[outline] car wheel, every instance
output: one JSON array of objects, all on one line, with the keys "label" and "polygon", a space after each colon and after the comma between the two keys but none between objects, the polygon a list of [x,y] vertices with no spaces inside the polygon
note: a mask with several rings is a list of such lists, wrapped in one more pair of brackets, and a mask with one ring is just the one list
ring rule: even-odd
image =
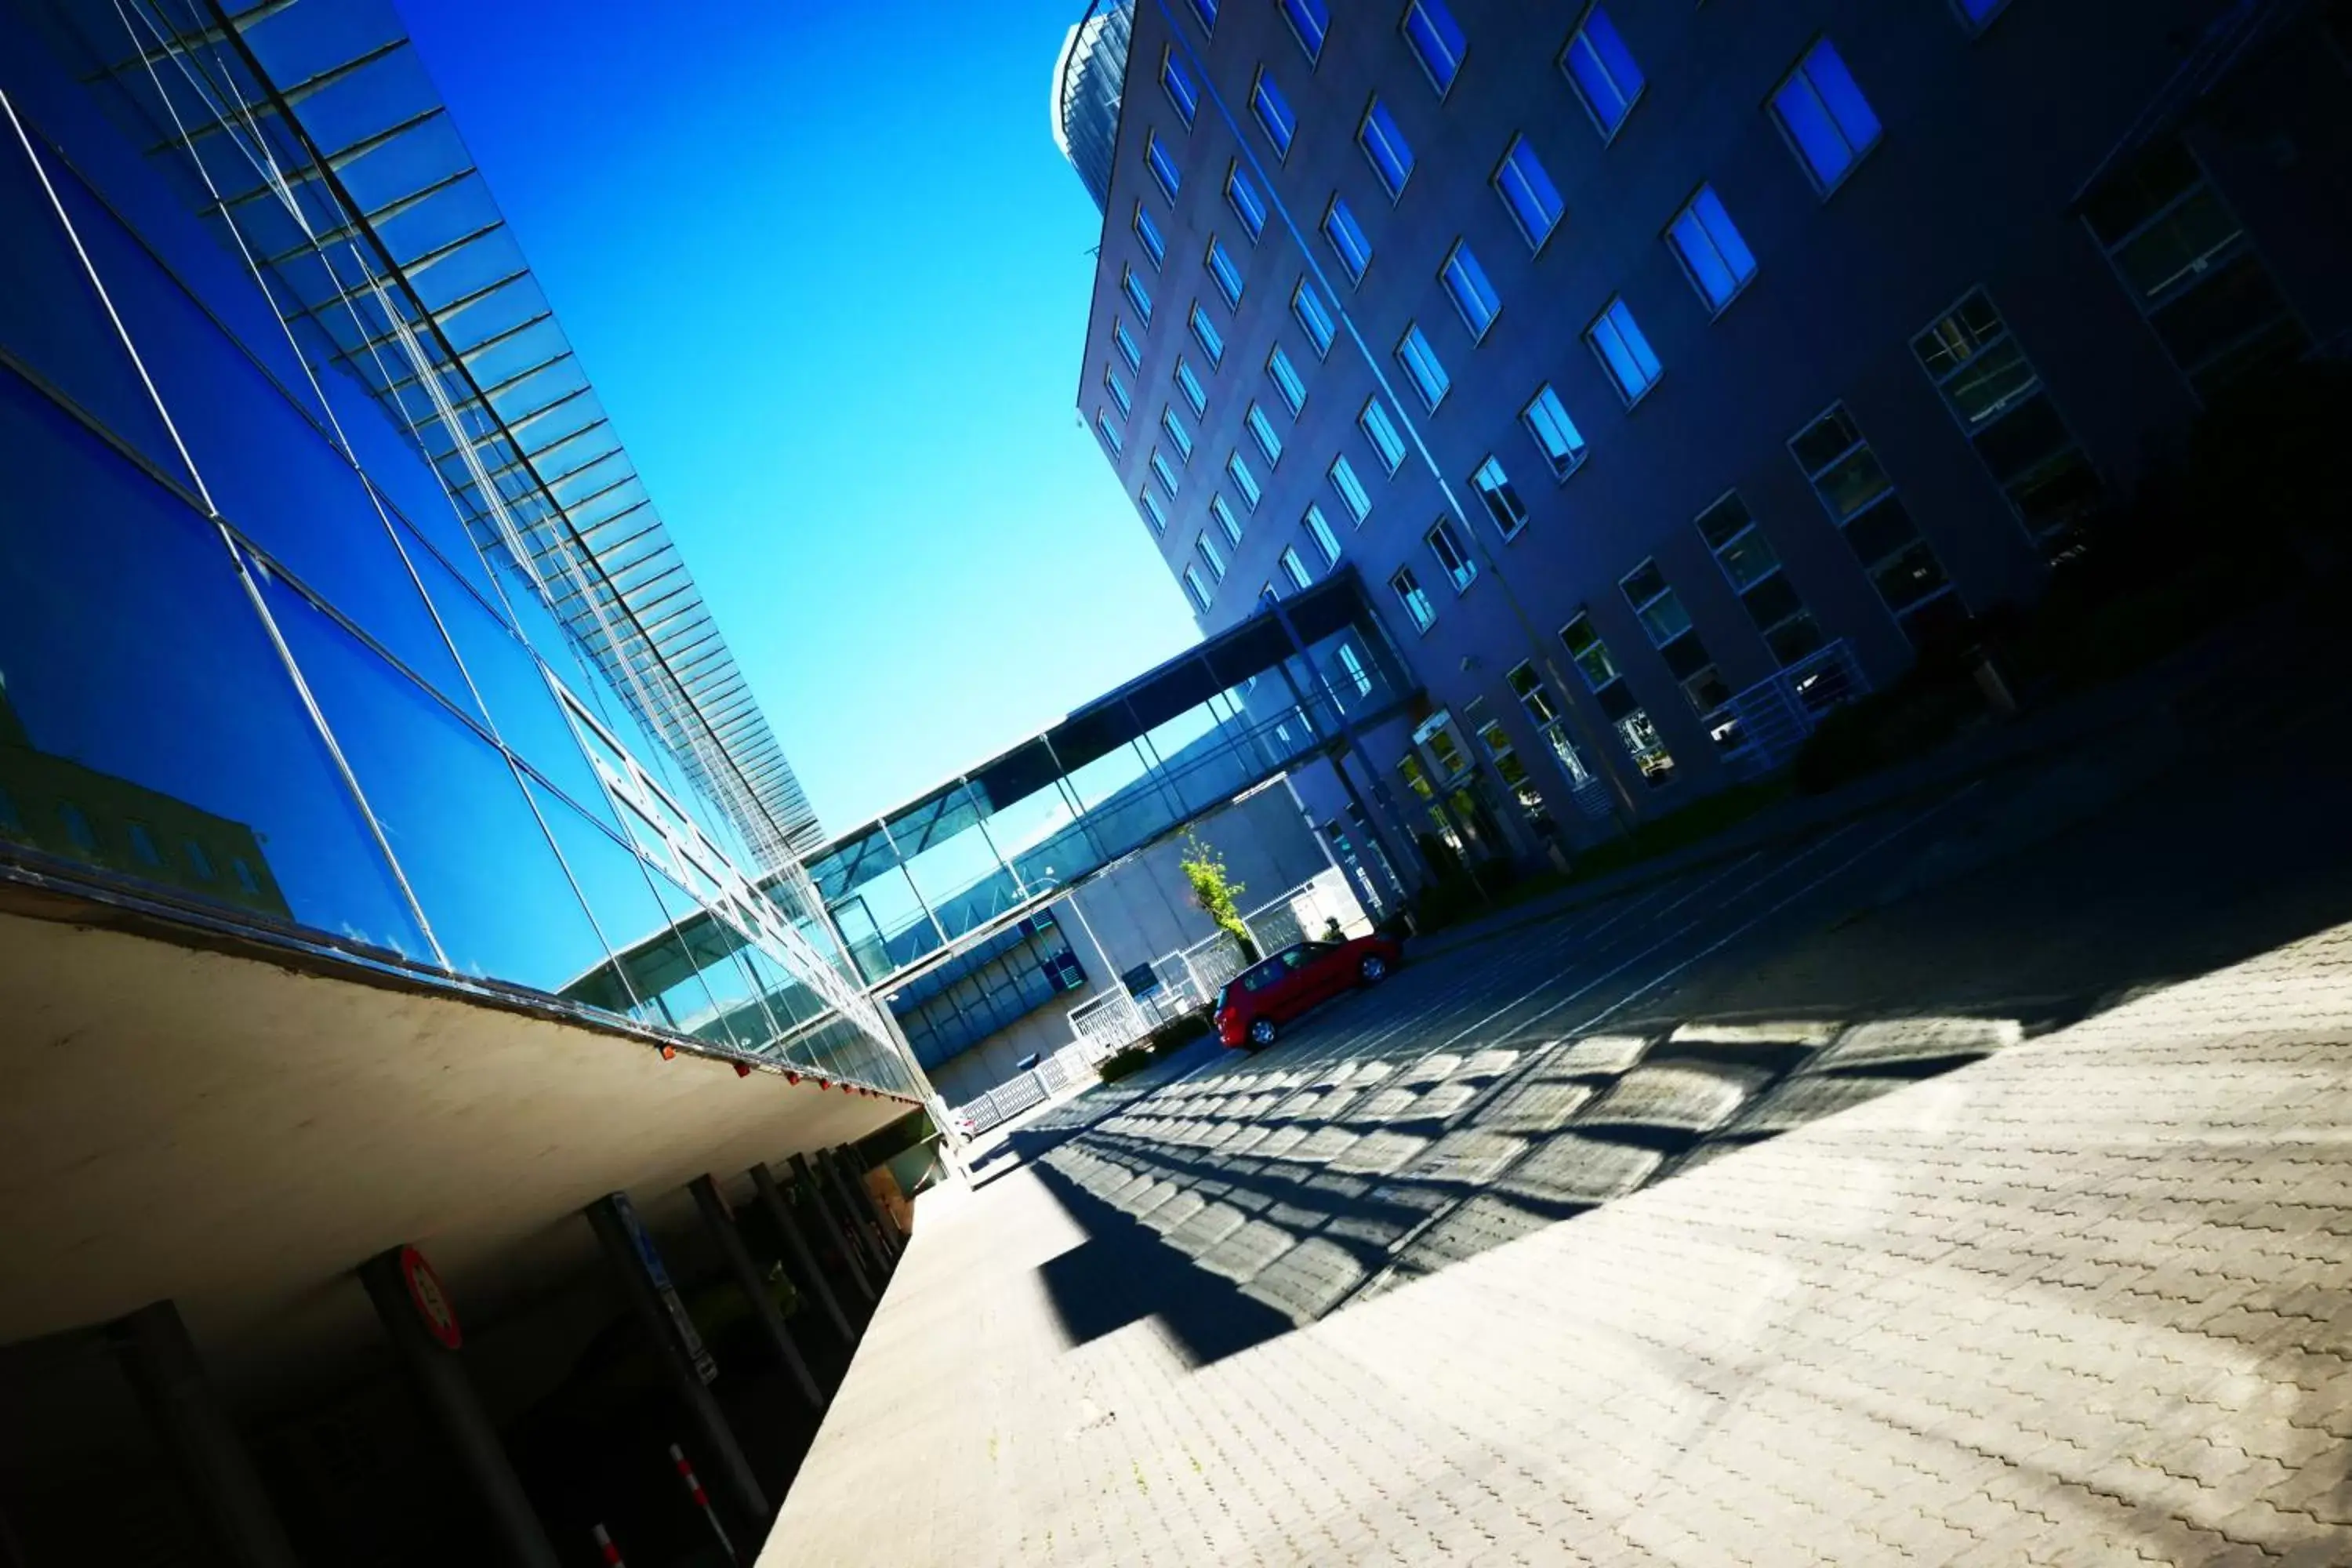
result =
[{"label": "car wheel", "polygon": [[1252,1021],[1247,1032],[1252,1047],[1262,1048],[1273,1045],[1277,1037],[1277,1027],[1273,1020],[1262,1017]]},{"label": "car wheel", "polygon": [[1389,971],[1387,961],[1378,954],[1368,954],[1362,960],[1360,966],[1360,975],[1365,984],[1376,984],[1385,978]]}]

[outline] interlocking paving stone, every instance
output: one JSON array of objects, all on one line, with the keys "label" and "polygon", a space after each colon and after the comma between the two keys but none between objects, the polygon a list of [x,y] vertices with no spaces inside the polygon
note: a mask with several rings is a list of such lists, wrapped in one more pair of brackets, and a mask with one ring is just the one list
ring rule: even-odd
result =
[{"label": "interlocking paving stone", "polygon": [[[1368,1243],[1161,1192],[1171,1178],[1065,1147],[1065,1175],[1169,1226],[1169,1242],[1303,1325],[1206,1358],[1152,1316],[1073,1344],[1036,1281],[1035,1264],[1087,1239],[1034,1170],[922,1199],[920,1227],[761,1562],[1776,1563],[2347,1563],[2352,1546],[2352,927],[2181,984],[1630,1193],[1648,1150],[1539,1135],[1473,1200],[1443,1210],[1405,1246],[1431,1255],[1380,1289],[1361,1289]],[[1332,1161],[1392,1174],[1496,1145],[1370,1132]],[[1647,1042],[1631,1037],[1545,1052],[1540,1070],[1624,1073]],[[1506,1199],[1513,1192],[1611,1203],[1547,1224]],[[1714,1115],[1718,1087],[1654,1077],[1634,1077]],[[1853,1055],[1880,1063],[1921,1031],[1885,1030]],[[901,1512],[950,1521],[900,1537]],[[1459,1063],[1391,1078],[1446,1083]],[[1486,1226],[1517,1237],[1452,1244]],[[1307,1226],[1309,1205],[1271,1206]],[[1827,1092],[1792,1079],[1776,1095]]]}]

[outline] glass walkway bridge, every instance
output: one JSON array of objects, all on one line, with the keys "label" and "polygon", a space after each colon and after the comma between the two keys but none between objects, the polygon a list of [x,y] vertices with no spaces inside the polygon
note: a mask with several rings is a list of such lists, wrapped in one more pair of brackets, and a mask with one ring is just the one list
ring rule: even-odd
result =
[{"label": "glass walkway bridge", "polygon": [[1352,729],[1398,713],[1418,690],[1372,611],[1350,567],[1316,584],[1075,711],[1055,725],[814,852],[806,867],[859,972],[875,991],[986,939],[1095,873],[1277,774],[1343,747]]}]

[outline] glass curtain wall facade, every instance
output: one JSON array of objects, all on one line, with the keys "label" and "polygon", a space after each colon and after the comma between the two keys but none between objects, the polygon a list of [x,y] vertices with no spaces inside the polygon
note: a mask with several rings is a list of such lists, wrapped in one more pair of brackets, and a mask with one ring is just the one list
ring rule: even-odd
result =
[{"label": "glass curtain wall facade", "polygon": [[873,985],[991,936],[1097,871],[1261,782],[1335,748],[1352,727],[1397,712],[1416,692],[1351,573],[1343,571],[1086,706],[1050,729],[832,844],[809,863],[814,883],[858,970]]},{"label": "glass curtain wall facade", "polygon": [[[0,2],[0,871],[474,989],[519,988],[752,1060],[912,1096],[921,1089],[784,845],[814,826],[764,727],[740,724],[740,676],[713,689],[679,671],[656,616],[708,620],[587,387],[389,13],[365,4],[256,7],[234,18],[143,0]],[[604,526],[637,532],[641,558],[600,552]]]}]

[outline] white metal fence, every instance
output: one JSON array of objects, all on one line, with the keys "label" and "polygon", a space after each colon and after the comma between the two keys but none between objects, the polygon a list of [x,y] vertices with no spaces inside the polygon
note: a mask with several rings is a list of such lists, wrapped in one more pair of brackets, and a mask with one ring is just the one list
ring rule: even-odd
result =
[{"label": "white metal fence", "polygon": [[1840,638],[1731,698],[1719,711],[1736,719],[1746,744],[1727,758],[1727,764],[1741,776],[1757,777],[1787,765],[1826,712],[1865,693],[1869,688],[1849,645]]},{"label": "white metal fence", "polygon": [[[1068,1089],[1091,1081],[1096,1064],[1150,1035],[1154,1030],[1208,1006],[1220,988],[1247,965],[1242,946],[1233,934],[1221,931],[1203,942],[1160,957],[1150,965],[1156,984],[1139,995],[1131,994],[1113,977],[1105,977],[1109,989],[1069,1012],[1075,1039],[1031,1069],[956,1109],[956,1114],[970,1118],[972,1134],[986,1131]],[[1372,927],[1343,871],[1328,867],[1323,873],[1242,916],[1261,957],[1325,934],[1335,921],[1343,936],[1365,935]]]}]

